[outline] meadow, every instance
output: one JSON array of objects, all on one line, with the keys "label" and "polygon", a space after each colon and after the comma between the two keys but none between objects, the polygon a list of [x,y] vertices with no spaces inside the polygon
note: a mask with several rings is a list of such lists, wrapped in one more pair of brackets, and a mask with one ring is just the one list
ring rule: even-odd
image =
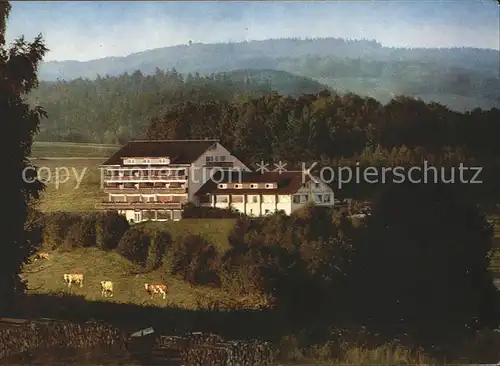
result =
[{"label": "meadow", "polygon": [[[22,277],[27,280],[30,294],[39,294],[60,293],[81,296],[88,301],[108,301],[116,303],[154,306],[159,307],[178,307],[192,310],[205,307],[213,303],[234,305],[240,302],[241,306],[252,305],[251,301],[257,301],[257,298],[235,298],[222,290],[213,288],[192,286],[181,279],[167,274],[161,269],[146,273],[139,267],[113,251],[105,251],[95,248],[80,248],[69,251],[51,251],[49,260],[41,260],[35,261],[26,266]],[[166,300],[159,297],[150,298],[144,288],[144,283],[166,283],[169,289]],[[74,286],[69,290],[63,279],[63,273],[84,273],[84,287]],[[114,297],[101,298],[100,280],[111,280],[114,285]]]},{"label": "meadow", "polygon": [[55,142],[34,142],[31,155],[33,158],[48,157],[102,157],[107,157],[117,150],[120,146],[114,145],[97,144],[87,143]]},{"label": "meadow", "polygon": [[[336,343],[321,344],[305,349],[300,346],[302,334],[292,327],[291,322],[272,312],[272,309],[254,311],[250,309],[263,302],[262,298],[238,297],[220,289],[190,285],[179,277],[167,274],[162,267],[154,271],[146,272],[114,251],[103,251],[97,248],[78,248],[70,250],[56,250],[51,252],[49,260],[39,260],[26,265],[22,275],[29,285],[27,305],[22,311],[27,315],[67,319],[78,318],[87,319],[91,318],[119,324],[129,331],[152,325],[172,335],[188,331],[216,332],[230,339],[257,338],[272,341],[283,364],[339,365],[345,364],[427,364],[436,362],[421,351],[400,347],[396,344],[368,345],[363,343],[362,337],[342,339]],[[99,166],[117,147],[89,144],[55,143],[36,143],[33,150],[34,164],[41,169],[41,178],[46,178],[46,188],[39,199],[38,208],[43,212],[63,211],[78,212],[95,210],[95,203],[103,198]],[[215,245],[221,253],[229,247],[228,235],[234,224],[234,220],[222,219],[188,219],[177,222],[152,222],[137,224],[150,232],[165,231],[170,233],[175,240],[188,234],[201,235]],[[463,349],[468,358],[456,361],[465,364],[470,360],[478,361],[486,351],[485,344],[490,341],[485,339],[469,345],[470,349]],[[495,250],[491,255],[491,270],[500,277],[500,220],[495,219]],[[160,297],[150,298],[144,289],[144,283],[160,283],[167,283],[169,291],[165,300]],[[85,274],[84,287],[73,286],[69,291],[61,275],[71,272],[81,272]],[[100,280],[111,280],[114,284],[114,297],[102,298],[99,284]],[[55,171],[59,171],[59,181],[55,180]],[[41,359],[53,356],[44,354]],[[491,337],[496,339],[497,335],[492,333]]]}]

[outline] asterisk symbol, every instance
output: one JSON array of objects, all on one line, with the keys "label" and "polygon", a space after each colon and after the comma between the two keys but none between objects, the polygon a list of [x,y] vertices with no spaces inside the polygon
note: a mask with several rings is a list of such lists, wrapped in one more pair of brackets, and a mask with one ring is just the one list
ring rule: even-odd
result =
[{"label": "asterisk symbol", "polygon": [[275,171],[276,171],[280,174],[287,171],[286,170],[285,168],[287,164],[288,163],[282,163],[284,162],[280,161],[276,164],[275,162],[274,165],[276,167]]},{"label": "asterisk symbol", "polygon": [[264,172],[269,172],[268,166],[270,165],[261,160],[260,165],[259,163],[255,164],[257,165],[257,167],[256,171],[262,174],[266,173]]}]

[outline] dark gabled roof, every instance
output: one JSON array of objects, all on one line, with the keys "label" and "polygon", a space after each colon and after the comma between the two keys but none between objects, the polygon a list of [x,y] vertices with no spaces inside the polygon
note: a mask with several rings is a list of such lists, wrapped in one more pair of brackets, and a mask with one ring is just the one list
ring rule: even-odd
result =
[{"label": "dark gabled roof", "polygon": [[122,164],[122,159],[125,158],[141,157],[145,158],[164,157],[169,157],[171,164],[189,164],[193,162],[217,142],[219,140],[138,140],[128,142],[117,151],[101,165],[118,165]]},{"label": "dark gabled roof", "polygon": [[[257,173],[259,172],[219,172],[214,173],[213,178],[208,180],[194,195],[199,196],[207,194],[246,194],[259,193],[280,194],[284,195],[288,194],[292,194],[298,191],[309,178],[305,173],[303,178],[302,171],[289,171],[281,173],[275,172]],[[277,183],[277,188],[273,189],[265,188],[231,188],[221,189],[217,186],[221,183]]]}]

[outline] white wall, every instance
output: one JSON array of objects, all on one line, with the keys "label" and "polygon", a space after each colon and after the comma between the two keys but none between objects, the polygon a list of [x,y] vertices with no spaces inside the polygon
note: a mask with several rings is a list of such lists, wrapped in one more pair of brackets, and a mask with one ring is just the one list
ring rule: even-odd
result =
[{"label": "white wall", "polygon": [[221,169],[215,167],[209,168],[202,168],[206,163],[206,156],[225,156],[225,162],[233,162],[234,166],[244,171],[249,171],[251,170],[225,148],[217,142],[215,148],[212,150],[208,150],[199,157],[191,166],[189,170],[189,183],[188,187],[189,193],[188,200],[193,202],[194,195],[201,187],[204,183],[210,179],[213,173]]},{"label": "white wall", "polygon": [[[320,179],[316,177],[317,183],[310,181],[305,184],[305,186],[301,187],[294,195],[300,194],[301,195],[308,195],[308,201],[301,203],[293,203],[293,195],[292,198],[291,211],[293,212],[301,208],[310,202],[315,204],[321,206],[333,207],[334,203],[334,193],[332,189],[326,184],[320,181]],[[315,201],[316,195],[318,194],[322,195],[329,194],[330,196],[330,203],[320,203]]]}]

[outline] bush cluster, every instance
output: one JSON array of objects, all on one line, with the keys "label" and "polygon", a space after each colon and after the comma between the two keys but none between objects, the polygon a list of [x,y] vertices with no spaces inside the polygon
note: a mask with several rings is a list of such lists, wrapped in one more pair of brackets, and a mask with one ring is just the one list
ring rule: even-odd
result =
[{"label": "bush cluster", "polygon": [[62,249],[69,249],[81,247],[97,247],[103,250],[111,250],[116,248],[120,239],[129,228],[127,220],[116,212],[111,211],[109,212],[91,212],[79,213],[57,212],[44,214],[41,220],[42,232],[42,246],[49,250]]}]

